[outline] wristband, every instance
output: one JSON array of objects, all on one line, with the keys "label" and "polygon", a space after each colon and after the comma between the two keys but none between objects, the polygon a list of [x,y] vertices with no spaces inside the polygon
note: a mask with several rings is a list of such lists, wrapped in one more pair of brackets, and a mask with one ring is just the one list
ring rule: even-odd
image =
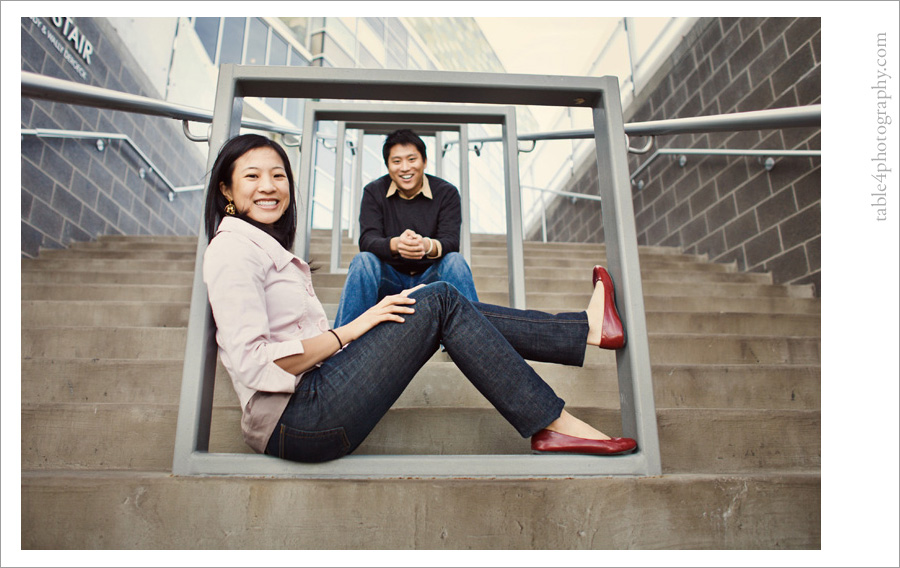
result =
[{"label": "wristband", "polygon": [[337,333],[332,329],[327,330],[334,335],[334,336],[337,340],[340,346],[340,349],[344,349],[344,345]]},{"label": "wristband", "polygon": [[429,239],[430,245],[429,250],[425,253],[425,257],[428,257],[432,252],[434,248],[434,239],[430,238]]}]

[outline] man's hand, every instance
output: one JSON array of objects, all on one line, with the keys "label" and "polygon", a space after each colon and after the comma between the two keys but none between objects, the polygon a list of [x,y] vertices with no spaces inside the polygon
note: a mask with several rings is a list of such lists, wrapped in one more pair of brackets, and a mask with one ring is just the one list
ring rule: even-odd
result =
[{"label": "man's hand", "polygon": [[419,259],[423,258],[431,245],[430,238],[424,237],[407,228],[399,237],[392,238],[392,249],[395,240],[396,242],[396,251],[402,258],[411,259]]}]

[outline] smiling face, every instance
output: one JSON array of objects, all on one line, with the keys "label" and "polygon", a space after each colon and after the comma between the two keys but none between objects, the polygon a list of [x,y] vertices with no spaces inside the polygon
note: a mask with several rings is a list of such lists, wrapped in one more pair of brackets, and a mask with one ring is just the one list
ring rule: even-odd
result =
[{"label": "smiling face", "polygon": [[390,150],[387,162],[389,175],[403,193],[409,195],[413,194],[420,190],[423,184],[426,161],[416,147],[411,144],[396,144]]},{"label": "smiling face", "polygon": [[220,182],[220,190],[225,197],[233,201],[238,212],[246,214],[250,219],[265,224],[273,224],[283,216],[290,203],[290,186],[283,161],[276,151],[270,147],[258,147],[248,151],[235,160],[230,187]]}]

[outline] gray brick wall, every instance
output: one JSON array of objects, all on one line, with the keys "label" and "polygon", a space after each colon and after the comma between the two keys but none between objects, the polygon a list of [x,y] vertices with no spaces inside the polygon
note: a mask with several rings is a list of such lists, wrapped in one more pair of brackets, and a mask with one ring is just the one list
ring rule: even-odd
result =
[{"label": "gray brick wall", "polygon": [[[683,168],[676,157],[662,156],[639,176],[644,188],[633,187],[633,201],[639,244],[678,247],[689,253],[706,254],[715,262],[735,262],[740,270],[772,273],[775,283],[814,284],[816,296],[821,294],[820,252],[821,242],[821,171],[819,158],[778,158],[772,171],[767,171],[758,157],[690,156]],[[670,67],[664,70],[655,88],[627,111],[627,122],[647,121],[808,105],[821,103],[821,24],[819,18],[715,18],[701,20],[679,48]],[[656,145],[668,148],[821,149],[821,133],[818,127],[726,133],[711,133],[657,137]],[[556,200],[548,215],[548,238],[560,241],[603,242],[600,208],[593,203],[564,198]],[[576,180],[566,191],[598,194],[596,163],[592,156],[578,169]],[[633,172],[650,155],[629,155],[629,165]],[[539,238],[540,227],[529,230],[528,238]]]},{"label": "gray brick wall", "polygon": [[[166,185],[152,172],[141,178],[138,172],[147,165],[125,142],[111,141],[102,152],[97,150],[96,139],[54,139],[23,135],[21,145],[21,253],[23,257],[35,257],[41,248],[62,248],[74,241],[87,241],[106,234],[148,235],[197,235],[202,207],[202,192],[181,193],[169,203]],[[21,127],[120,133],[128,135],[175,186],[203,184],[205,161],[190,145],[176,120],[33,99],[21,98]],[[161,99],[107,21],[102,18],[78,18],[73,21],[94,46],[90,65],[83,64],[88,78],[82,78],[54,47],[45,34],[53,34],[72,51],[71,46],[55,29],[50,18],[23,18],[21,22],[22,70],[89,85]]]}]

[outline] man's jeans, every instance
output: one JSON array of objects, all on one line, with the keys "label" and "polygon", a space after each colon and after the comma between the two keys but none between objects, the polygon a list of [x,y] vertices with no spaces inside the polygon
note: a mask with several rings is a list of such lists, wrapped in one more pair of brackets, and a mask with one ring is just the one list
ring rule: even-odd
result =
[{"label": "man's jeans", "polygon": [[394,403],[419,370],[443,343],[454,362],[467,378],[523,437],[530,437],[559,417],[565,404],[523,359],[579,366],[583,365],[588,328],[586,312],[553,314],[469,302],[449,283],[439,282],[413,292],[415,314],[405,315],[404,323],[388,322],[380,324],[305,375],[292,397],[268,443],[265,453],[294,461],[319,462],[340,458],[357,448]]},{"label": "man's jeans", "polygon": [[372,253],[362,252],[354,257],[350,265],[335,320],[335,327],[340,327],[351,322],[386,296],[396,294],[419,285],[443,281],[450,283],[465,297],[474,303],[478,301],[470,268],[460,253],[449,253],[436,263],[423,272],[412,276],[399,272]]}]

